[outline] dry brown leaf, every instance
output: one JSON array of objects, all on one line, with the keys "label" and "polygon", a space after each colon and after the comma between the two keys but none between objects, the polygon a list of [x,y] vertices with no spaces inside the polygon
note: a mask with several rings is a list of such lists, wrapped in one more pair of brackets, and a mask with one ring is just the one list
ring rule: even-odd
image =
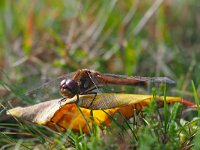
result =
[{"label": "dry brown leaf", "polygon": [[[80,110],[79,110],[77,105],[73,102],[76,102],[76,97],[69,99],[62,103],[62,107],[60,107],[60,99],[57,99],[44,102],[32,106],[24,107],[18,107],[8,110],[7,114],[29,121],[40,125],[44,125],[54,130],[59,131],[63,131],[67,129],[71,129],[74,131],[80,131],[81,128],[84,133],[89,133],[88,127],[85,120],[86,119],[91,128],[92,126],[91,113],[91,109],[94,109],[93,112],[94,122],[98,125],[105,124],[103,125],[109,126],[111,122],[110,116],[113,116],[116,112],[120,111],[124,116],[127,120],[128,119],[133,116],[133,109],[136,108],[139,112],[145,106],[153,99],[153,95],[148,95],[126,94],[109,94],[98,94],[91,106],[91,102],[95,96],[93,94],[89,95],[81,95],[79,100]],[[166,103],[180,102],[184,101],[179,97],[166,97]],[[109,99],[110,97],[115,98],[115,101],[111,99],[107,102],[105,98]],[[157,99],[163,101],[163,97],[157,97]],[[104,111],[98,110],[96,109],[104,109]],[[83,118],[82,112],[85,116]],[[90,109],[86,109],[89,107]]]}]

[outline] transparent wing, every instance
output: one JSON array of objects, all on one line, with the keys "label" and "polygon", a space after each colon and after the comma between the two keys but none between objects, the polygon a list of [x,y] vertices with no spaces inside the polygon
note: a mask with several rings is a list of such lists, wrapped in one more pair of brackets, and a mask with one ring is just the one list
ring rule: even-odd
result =
[{"label": "transparent wing", "polygon": [[[117,105],[121,105],[116,103],[118,103],[118,98],[117,98],[115,94],[109,95],[109,96],[105,94],[103,94],[101,93],[109,93],[113,92],[115,93],[117,92],[116,89],[120,92],[121,85],[114,85],[114,86],[110,84],[107,84],[107,82],[101,79],[100,79],[95,75],[91,73],[91,75],[89,72],[88,76],[91,80],[91,83],[92,81],[94,85],[94,89],[93,91],[99,94],[101,94],[102,94],[101,97],[102,95],[101,99],[102,101],[100,103],[101,103],[101,107],[102,109],[104,108],[108,108],[114,104]],[[94,100],[91,101],[91,103],[89,107],[94,108],[92,107],[96,107],[96,105],[100,105],[99,104],[99,101],[96,101],[96,98],[94,94]]]},{"label": "transparent wing", "polygon": [[27,90],[29,91],[24,94],[24,95],[27,99],[28,98],[35,103],[43,101],[45,101],[58,98],[62,98],[62,95],[60,93],[60,82],[64,79],[73,78],[71,77],[75,74],[74,73],[73,71],[72,73],[66,74],[59,77],[55,79],[45,83],[38,87],[32,90]]},{"label": "transparent wing", "polygon": [[168,77],[141,77],[138,76],[134,77],[130,77],[136,80],[146,81],[152,83],[164,83],[171,84],[175,84],[176,82]]},{"label": "transparent wing", "polygon": [[[176,82],[167,77],[138,77],[140,76],[135,77],[131,77],[122,75],[106,74],[102,74],[99,78],[92,74],[89,74],[89,76],[91,80],[94,84],[96,92],[99,93],[127,93],[127,87],[129,87],[129,91],[128,93],[132,93],[133,94],[138,88],[139,87],[135,88],[134,89],[135,85],[146,85],[150,83],[156,83],[160,84],[161,83],[173,84]],[[115,105],[118,101],[118,97],[114,94],[108,96],[103,94],[101,100],[102,100],[101,105],[105,108],[110,106],[114,103]],[[95,99],[91,105],[92,106],[97,105]],[[125,85],[129,85],[130,86],[125,86]],[[102,80],[101,78],[102,76]]]}]

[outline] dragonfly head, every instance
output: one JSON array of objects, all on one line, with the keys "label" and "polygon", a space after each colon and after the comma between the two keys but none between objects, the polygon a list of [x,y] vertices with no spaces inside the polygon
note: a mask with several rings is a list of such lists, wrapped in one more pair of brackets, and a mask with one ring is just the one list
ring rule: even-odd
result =
[{"label": "dragonfly head", "polygon": [[74,97],[75,95],[79,93],[79,86],[77,82],[75,80],[69,79],[65,80],[67,79],[65,79],[61,81],[60,84],[60,90],[61,94],[65,97],[70,98]]}]

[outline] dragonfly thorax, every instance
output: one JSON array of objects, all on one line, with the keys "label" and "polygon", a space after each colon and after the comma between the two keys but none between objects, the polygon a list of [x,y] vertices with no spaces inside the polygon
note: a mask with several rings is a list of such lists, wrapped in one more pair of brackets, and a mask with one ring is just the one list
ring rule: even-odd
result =
[{"label": "dragonfly thorax", "polygon": [[69,79],[65,80],[67,79],[65,79],[61,81],[60,86],[60,91],[63,96],[69,98],[71,98],[78,94],[79,94],[80,89],[78,84],[75,80]]}]

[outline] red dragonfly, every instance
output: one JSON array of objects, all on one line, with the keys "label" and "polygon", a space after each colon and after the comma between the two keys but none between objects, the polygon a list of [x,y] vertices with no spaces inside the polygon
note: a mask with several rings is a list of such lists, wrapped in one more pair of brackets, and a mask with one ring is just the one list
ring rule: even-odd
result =
[{"label": "red dragonfly", "polygon": [[[64,97],[60,100],[62,101],[72,97],[77,96],[77,102],[79,99],[79,95],[92,94],[94,94],[94,100],[95,98],[97,93],[102,93],[108,92],[104,89],[110,89],[106,86],[111,85],[121,85],[136,86],[141,85],[143,86],[148,84],[149,83],[163,83],[174,84],[175,82],[167,77],[141,77],[137,76],[135,77],[122,75],[108,74],[98,72],[98,71],[86,69],[82,69],[77,71],[63,76],[55,80],[46,83],[36,89],[31,91],[26,94],[27,95],[32,98],[37,99],[40,101],[48,100],[58,98],[62,96]],[[106,98],[105,96],[105,100],[110,100],[110,99],[114,100],[116,98]],[[60,91],[59,89],[60,86]]]}]

